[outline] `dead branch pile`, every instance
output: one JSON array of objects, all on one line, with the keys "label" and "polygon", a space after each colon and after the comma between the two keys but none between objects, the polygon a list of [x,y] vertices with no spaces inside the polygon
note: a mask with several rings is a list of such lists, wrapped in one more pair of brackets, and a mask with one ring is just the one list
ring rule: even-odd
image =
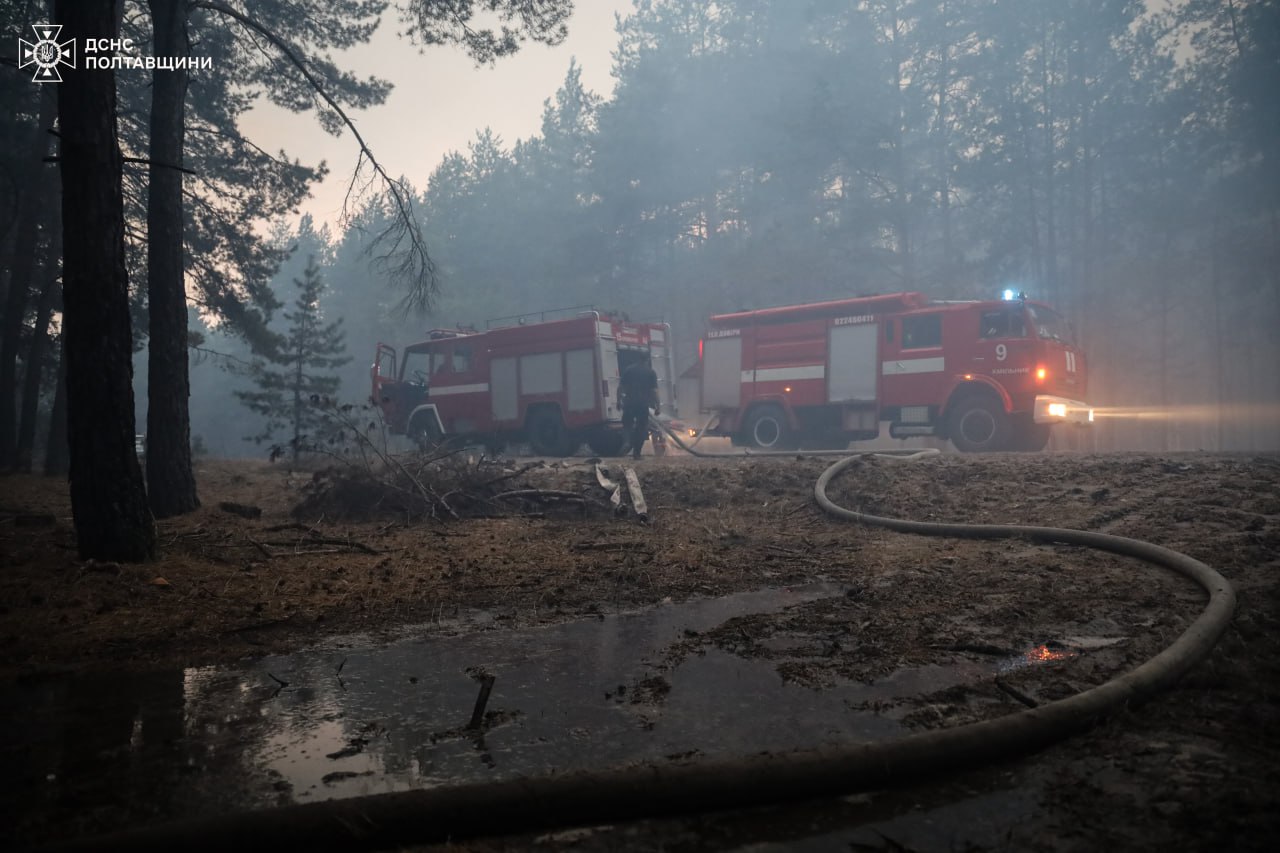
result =
[{"label": "dead branch pile", "polygon": [[303,489],[304,496],[291,513],[297,519],[329,518],[355,521],[394,518],[407,521],[542,514],[550,510],[570,508],[576,511],[603,505],[597,496],[568,490],[540,488],[530,481],[529,472],[546,466],[541,462],[518,464],[510,460],[497,460],[462,450],[429,454],[380,454],[372,460],[346,461],[317,472]]}]

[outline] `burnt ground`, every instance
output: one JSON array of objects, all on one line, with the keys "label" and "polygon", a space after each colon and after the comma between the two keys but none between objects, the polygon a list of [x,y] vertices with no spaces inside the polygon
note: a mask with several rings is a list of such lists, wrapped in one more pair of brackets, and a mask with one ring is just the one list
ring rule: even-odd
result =
[{"label": "burnt ground", "polygon": [[[390,636],[400,627],[448,621],[484,610],[499,629],[562,621],[699,597],[824,580],[842,585],[847,592],[766,615],[738,617],[668,648],[670,665],[711,648],[774,662],[782,678],[815,690],[838,683],[875,681],[905,668],[1031,655],[1039,665],[1011,669],[994,681],[966,684],[871,708],[916,730],[967,723],[1076,693],[1142,662],[1170,643],[1200,611],[1205,596],[1191,582],[1134,560],[1071,547],[914,537],[832,520],[813,503],[812,485],[829,459],[704,459],[670,456],[637,463],[652,517],[649,524],[612,513],[588,461],[472,463],[459,481],[423,479],[422,501],[362,476],[296,471],[259,462],[202,460],[197,470],[204,507],[191,515],[159,522],[160,559],[142,566],[78,560],[65,483],[33,477],[5,477],[0,511],[0,683],[66,672],[204,665],[303,648],[326,636],[358,632]],[[835,483],[830,496],[849,508],[914,519],[1051,525],[1115,533],[1164,545],[1208,562],[1233,582],[1240,598],[1235,620],[1213,653],[1170,691],[1034,756],[912,787],[802,805],[475,842],[450,849],[729,849],[771,842],[784,850],[815,837],[814,849],[1059,850],[1266,849],[1279,828],[1280,734],[1277,696],[1280,622],[1280,456],[1011,454],[982,456],[944,455],[912,462],[867,457]],[[982,807],[988,798],[1032,790],[1019,809]],[[642,701],[663,702],[660,677]],[[220,504],[262,510],[248,518]]]}]

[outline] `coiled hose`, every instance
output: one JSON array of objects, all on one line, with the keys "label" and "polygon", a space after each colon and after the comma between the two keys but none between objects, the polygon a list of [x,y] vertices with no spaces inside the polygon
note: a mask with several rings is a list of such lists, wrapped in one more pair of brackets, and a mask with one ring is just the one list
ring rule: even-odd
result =
[{"label": "coiled hose", "polygon": [[74,842],[59,849],[143,851],[198,850],[363,850],[692,813],[817,798],[904,784],[1040,749],[1090,725],[1101,716],[1146,699],[1169,686],[1209,653],[1230,622],[1236,603],[1231,585],[1211,567],[1186,555],[1153,544],[1114,535],[1047,527],[919,522],[861,514],[836,505],[825,493],[831,481],[860,457],[852,455],[826,468],[815,484],[814,496],[823,510],[835,517],[909,533],[979,539],[1018,538],[1040,543],[1061,543],[1105,550],[1162,566],[1194,580],[1210,595],[1206,607],[1181,636],[1159,654],[1121,676],[1076,695],[996,719],[914,734],[891,741],[849,744],[811,752],[768,754],[683,765],[634,767],[403,792],[293,806],[214,818],[191,820]]}]

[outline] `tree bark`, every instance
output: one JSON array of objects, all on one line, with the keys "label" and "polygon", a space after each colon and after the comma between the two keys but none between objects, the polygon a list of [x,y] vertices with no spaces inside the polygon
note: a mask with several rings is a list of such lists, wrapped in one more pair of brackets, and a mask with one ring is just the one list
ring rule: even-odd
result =
[{"label": "tree bark", "polygon": [[25,159],[26,169],[20,194],[12,263],[0,337],[0,469],[7,470],[13,466],[16,452],[17,376],[17,358],[30,287],[36,264],[35,253],[46,197],[41,182],[46,167],[40,162],[48,152],[52,136],[45,131],[52,126],[57,106],[55,84],[41,84],[38,126],[32,134]]},{"label": "tree bark", "polygon": [[[132,382],[132,340],[125,259],[121,153],[117,139],[115,73],[109,69],[87,68],[63,69],[64,81],[57,85],[64,245],[64,322],[71,502],[80,558],[139,562],[154,557],[156,534],[134,445],[135,427]],[[85,45],[84,38],[118,38],[119,20],[115,0],[56,0],[55,15],[64,36]]]},{"label": "tree bark", "polygon": [[[188,338],[184,262],[182,176],[184,133],[184,107],[188,76],[185,69],[156,69],[153,74],[148,205],[148,282],[149,308],[147,445],[146,470],[149,500],[157,519],[189,513],[199,506],[190,447]],[[181,0],[150,0],[157,56],[185,57],[189,51],[185,28],[185,3]]]},{"label": "tree bark", "polygon": [[60,344],[57,367],[57,383],[52,406],[45,451],[44,476],[66,476],[69,472],[69,456],[66,409],[66,377],[64,349]]},{"label": "tree bark", "polygon": [[31,472],[42,380],[49,347],[49,328],[52,312],[57,302],[61,286],[60,280],[61,240],[56,223],[50,222],[50,240],[42,273],[44,282],[37,308],[37,313],[27,357],[17,437],[15,464],[17,471]]}]

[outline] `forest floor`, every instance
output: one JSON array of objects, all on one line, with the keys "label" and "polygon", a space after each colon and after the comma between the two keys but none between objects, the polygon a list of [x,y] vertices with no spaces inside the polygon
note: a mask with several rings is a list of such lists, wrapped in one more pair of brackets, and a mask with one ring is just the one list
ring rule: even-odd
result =
[{"label": "forest floor", "polygon": [[[701,459],[672,454],[635,463],[649,507],[649,523],[612,512],[589,461],[461,461],[466,479],[443,485],[427,477],[417,498],[334,475],[251,461],[198,461],[201,510],[158,522],[159,558],[141,566],[78,560],[65,481],[10,475],[0,481],[0,687],[52,674],[213,664],[302,649],[334,634],[393,635],[396,630],[486,612],[496,630],[562,622],[697,598],[821,581],[841,585],[845,592],[768,614],[741,616],[671,644],[670,665],[713,648],[738,656],[773,661],[783,680],[820,692],[833,684],[876,681],[908,668],[1033,653],[1049,660],[989,681],[925,693],[876,710],[915,730],[960,725],[1076,693],[1134,667],[1168,645],[1203,609],[1204,594],[1186,579],[1136,560],[1070,547],[916,537],[834,520],[815,506],[813,484],[830,459]],[[1280,457],[1251,455],[1056,454],[942,455],[910,462],[866,457],[832,485],[831,498],[852,509],[913,519],[1047,525],[1108,532],[1157,543],[1207,562],[1233,582],[1240,600],[1234,620],[1215,650],[1173,689],[1033,756],[910,787],[814,803],[469,842],[449,849],[701,850],[813,848],[909,850],[1262,850],[1280,833]],[[1033,791],[1011,812],[1006,794]],[[621,463],[606,459],[605,468],[620,478]],[[412,518],[430,506],[437,517]]]}]

